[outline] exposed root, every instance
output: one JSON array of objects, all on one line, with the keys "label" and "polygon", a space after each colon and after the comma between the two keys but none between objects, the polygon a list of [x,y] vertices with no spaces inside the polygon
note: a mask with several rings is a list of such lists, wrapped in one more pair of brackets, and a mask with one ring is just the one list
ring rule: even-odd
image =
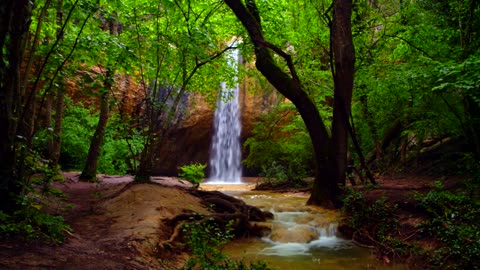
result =
[{"label": "exposed root", "polygon": [[189,190],[191,194],[202,199],[202,203],[212,211],[212,214],[202,215],[194,212],[188,213],[183,213],[165,221],[167,225],[173,227],[173,231],[168,240],[159,243],[159,247],[162,248],[173,245],[182,235],[182,229],[184,225],[192,222],[201,223],[213,222],[222,228],[227,228],[227,226],[231,226],[236,237],[263,236],[266,230],[263,226],[250,223],[253,221],[265,221],[274,216],[269,212],[265,212],[253,206],[248,205],[240,200],[217,191],[213,191]]},{"label": "exposed root", "polygon": [[182,221],[176,225],[172,234],[169,239],[158,243],[158,247],[162,249],[166,248],[167,247],[171,247],[176,240],[179,236],[181,234],[181,230],[184,224],[188,223],[184,221]]}]

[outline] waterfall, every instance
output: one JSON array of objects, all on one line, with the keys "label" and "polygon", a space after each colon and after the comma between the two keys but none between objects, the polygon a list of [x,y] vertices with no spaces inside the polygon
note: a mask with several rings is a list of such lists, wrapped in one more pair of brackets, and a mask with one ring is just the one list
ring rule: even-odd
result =
[{"label": "waterfall", "polygon": [[[241,150],[240,139],[241,129],[239,103],[239,86],[237,82],[237,75],[234,75],[233,81],[235,82],[235,86],[231,88],[227,87],[227,82],[221,82],[221,91],[218,99],[214,117],[214,132],[212,140],[210,163],[210,177],[208,182],[229,183],[233,184],[237,183],[241,183]],[[229,51],[227,56],[230,66],[236,71],[238,71],[238,65],[240,58],[239,49],[234,49]]]}]

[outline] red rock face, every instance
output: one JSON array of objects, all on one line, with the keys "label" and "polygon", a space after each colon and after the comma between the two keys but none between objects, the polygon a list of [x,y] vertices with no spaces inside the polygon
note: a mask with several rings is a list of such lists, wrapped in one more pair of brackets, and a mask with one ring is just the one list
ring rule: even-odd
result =
[{"label": "red rock face", "polygon": [[[188,108],[184,119],[176,130],[172,131],[158,154],[158,160],[153,170],[154,175],[176,176],[180,166],[198,162],[208,165],[213,129],[214,105],[203,97],[199,95],[190,95]],[[262,86],[258,80],[251,78],[245,78],[244,82],[240,87],[239,103],[241,112],[242,131],[241,138],[242,143],[250,137],[255,122],[259,116],[269,111],[271,107],[279,103],[283,98],[270,86]],[[144,109],[143,102],[146,92],[144,87],[138,83],[139,77],[123,74],[116,74],[113,92],[116,105],[112,110],[119,111],[122,119],[128,120],[133,115],[141,115]],[[94,93],[99,89],[81,82],[87,78],[99,78],[105,70],[99,67],[91,67],[79,72],[79,76],[66,81],[67,94],[76,102],[82,102],[85,106],[98,107],[99,102],[98,95]]]},{"label": "red rock face", "polygon": [[[187,114],[177,130],[173,131],[159,154],[159,159],[153,171],[153,175],[177,175],[179,167],[185,165],[196,162],[206,164],[208,164],[210,153],[211,141],[213,129],[214,105],[206,102],[204,98],[200,96],[191,96],[189,101],[190,103]],[[242,84],[239,98],[239,102],[241,111],[242,131],[241,138],[242,143],[250,136],[255,122],[261,114],[268,112],[271,107],[277,104],[281,97],[274,91],[264,91],[258,90],[252,93],[246,89],[259,89],[258,85],[250,82]]]},{"label": "red rock face", "polygon": [[[127,119],[133,115],[140,115],[142,100],[144,100],[146,91],[142,85],[138,83],[139,78],[125,74],[115,74],[115,83],[112,90],[114,96],[115,106],[111,109],[116,111],[118,110],[123,119]],[[80,102],[85,106],[98,108],[99,104],[99,84],[94,87],[91,84],[95,81],[101,81],[106,69],[96,66],[94,66],[87,69],[78,71],[78,76],[69,79],[65,81],[67,93],[76,104]]]}]

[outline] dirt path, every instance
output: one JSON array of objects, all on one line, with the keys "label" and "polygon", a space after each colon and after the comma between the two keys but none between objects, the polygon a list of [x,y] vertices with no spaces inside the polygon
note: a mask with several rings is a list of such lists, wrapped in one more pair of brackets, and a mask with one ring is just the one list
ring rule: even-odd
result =
[{"label": "dirt path", "polygon": [[[0,269],[153,269],[161,269],[165,268],[159,262],[163,255],[158,252],[156,245],[163,238],[168,238],[168,230],[162,221],[185,211],[207,212],[201,205],[198,199],[183,191],[180,187],[188,187],[190,184],[173,178],[158,177],[153,180],[162,185],[150,184],[141,184],[132,186],[123,192],[119,193],[128,183],[132,181],[132,177],[116,177],[100,176],[102,182],[98,184],[79,182],[77,173],[65,173],[65,183],[56,184],[68,197],[67,202],[53,202],[50,206],[53,211],[64,214],[67,221],[73,227],[73,232],[62,245],[48,245],[35,243],[23,244],[12,242],[0,242]],[[182,260],[182,253],[170,257],[171,261]]]}]

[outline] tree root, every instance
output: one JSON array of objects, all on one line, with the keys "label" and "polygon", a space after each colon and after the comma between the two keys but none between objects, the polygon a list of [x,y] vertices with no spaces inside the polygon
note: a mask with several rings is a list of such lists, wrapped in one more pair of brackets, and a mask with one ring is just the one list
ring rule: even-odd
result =
[{"label": "tree root", "polygon": [[180,214],[172,218],[164,221],[166,224],[173,228],[172,233],[168,240],[158,243],[159,248],[165,248],[171,246],[181,238],[184,225],[195,222],[202,223],[213,222],[223,229],[230,225],[233,230],[233,234],[237,237],[264,236],[264,232],[269,228],[258,224],[252,224],[252,222],[259,221],[265,221],[274,217],[272,214],[261,210],[253,206],[248,205],[240,200],[217,191],[213,191],[189,190],[189,193],[201,199],[203,204],[213,213],[204,215],[193,212]]}]

